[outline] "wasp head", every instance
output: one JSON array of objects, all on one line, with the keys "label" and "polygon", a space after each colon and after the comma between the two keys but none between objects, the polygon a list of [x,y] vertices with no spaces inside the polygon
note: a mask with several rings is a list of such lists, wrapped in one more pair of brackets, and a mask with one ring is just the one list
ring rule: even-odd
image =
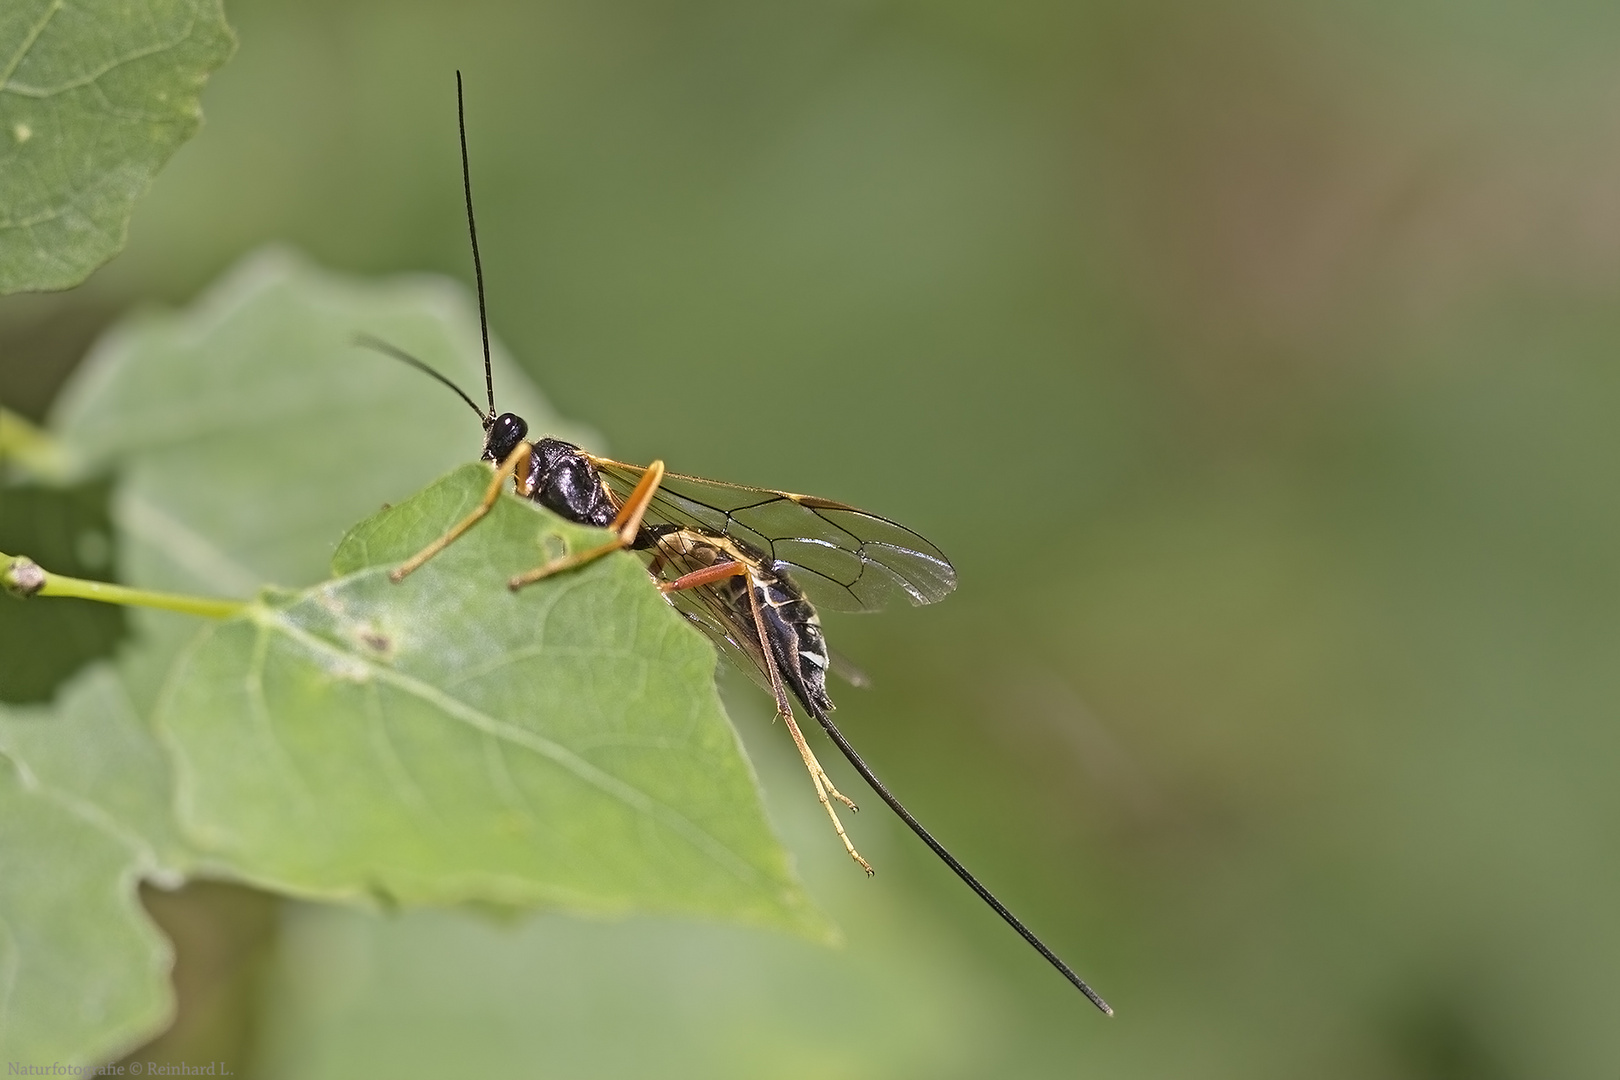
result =
[{"label": "wasp head", "polygon": [[520,417],[511,413],[504,413],[497,417],[488,425],[482,457],[485,461],[503,462],[526,436],[528,430],[526,422]]}]

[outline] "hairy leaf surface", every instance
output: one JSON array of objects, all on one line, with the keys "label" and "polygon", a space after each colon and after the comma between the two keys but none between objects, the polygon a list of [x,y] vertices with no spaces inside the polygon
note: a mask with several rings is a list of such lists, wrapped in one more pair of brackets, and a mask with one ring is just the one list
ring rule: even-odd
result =
[{"label": "hairy leaf surface", "polygon": [[71,288],[123,247],[132,206],[173,152],[196,132],[201,120],[199,96],[207,76],[229,57],[236,46],[219,0],[9,0],[0,7],[0,293]]},{"label": "hairy leaf surface", "polygon": [[386,572],[474,505],[490,481],[488,468],[468,464],[412,499],[367,521],[345,540],[336,561],[344,576],[302,592],[266,600],[209,632],[178,666],[158,717],[177,754],[182,820],[197,841],[249,878],[295,894],[332,897],[378,894],[403,903],[478,901],[604,913],[644,910],[691,912],[826,933],[826,926],[805,901],[760,807],[755,781],[714,691],[714,650],[666,604],[635,559],[617,555],[513,594],[504,582],[564,542],[576,548],[603,538],[510,497],[447,551],[398,586]]}]

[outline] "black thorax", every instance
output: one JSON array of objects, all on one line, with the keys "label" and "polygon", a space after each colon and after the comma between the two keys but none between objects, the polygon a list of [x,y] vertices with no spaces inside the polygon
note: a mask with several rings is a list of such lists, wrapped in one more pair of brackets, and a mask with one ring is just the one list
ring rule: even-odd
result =
[{"label": "black thorax", "polygon": [[[611,524],[617,512],[594,465],[579,447],[551,437],[545,437],[533,442],[527,473],[517,478],[521,490],[528,491],[528,497],[563,517],[582,524],[605,528]],[[489,423],[482,459],[498,463],[503,462],[527,435],[527,423],[514,414],[506,412]]]}]

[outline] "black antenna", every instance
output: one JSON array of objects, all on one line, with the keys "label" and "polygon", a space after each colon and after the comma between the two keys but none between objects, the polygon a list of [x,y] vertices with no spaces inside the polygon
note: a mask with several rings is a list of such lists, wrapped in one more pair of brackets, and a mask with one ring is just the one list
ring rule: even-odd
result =
[{"label": "black antenna", "polygon": [[447,377],[422,361],[401,349],[381,339],[367,333],[359,333],[354,340],[354,344],[375,350],[398,360],[425,373],[451,389],[467,403],[488,427],[488,423],[483,412],[464,391]]},{"label": "black antenna", "polygon": [[487,320],[484,284],[475,224],[466,136],[461,72],[457,69],[458,122],[465,198],[475,273],[489,407],[487,417],[492,421],[496,415],[494,400],[491,358]]}]

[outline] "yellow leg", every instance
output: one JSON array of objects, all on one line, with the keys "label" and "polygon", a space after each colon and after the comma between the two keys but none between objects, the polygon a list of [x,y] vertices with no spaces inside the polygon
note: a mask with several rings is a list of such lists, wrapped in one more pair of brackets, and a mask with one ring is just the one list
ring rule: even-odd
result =
[{"label": "yellow leg", "polygon": [[858,809],[853,802],[838,792],[810,749],[790,711],[780,710],[779,714],[792,736],[810,775],[819,800],[826,811],[838,836],[849,854],[870,877],[875,872],[870,863],[860,855],[852,843],[830,801],[829,796],[842,802],[852,810]]},{"label": "yellow leg", "polygon": [[[763,643],[762,654],[766,670],[777,705],[778,715],[788,729],[810,775],[819,800],[827,811],[835,829],[849,853],[870,875],[874,872],[869,863],[855,850],[829,800],[837,800],[854,812],[858,812],[858,805],[837,790],[831,779],[814,755],[797,724],[773,654],[770,650],[762,612],[750,577],[748,584],[751,610],[758,640]],[[703,568],[659,585],[660,590],[666,593],[705,586],[729,577],[749,576],[747,565],[741,562],[730,561]]]},{"label": "yellow leg", "polygon": [[490,511],[499,496],[500,491],[507,478],[527,469],[533,446],[527,442],[520,442],[499,466],[478,506],[462,520],[399,567],[389,573],[390,580],[397,584],[447,547]]},{"label": "yellow leg", "polygon": [[527,572],[512,577],[507,584],[514,591],[547,577],[587,564],[605,555],[631,546],[635,541],[647,509],[661,482],[665,469],[663,461],[655,461],[648,466],[639,483],[619,510],[610,526],[616,534],[612,540],[584,551],[563,555]]},{"label": "yellow leg", "polygon": [[[797,724],[771,648],[758,598],[750,576],[748,592],[754,622],[766,670],[776,702],[778,714],[792,737],[810,776],[817,795],[846,851],[869,876],[876,873],[870,863],[859,854],[846,832],[831,801],[835,799],[854,811],[858,811],[856,804],[838,791],[810,748]],[[747,573],[740,563],[738,573]]]},{"label": "yellow leg", "polygon": [[606,543],[583,551],[560,556],[534,569],[512,577],[508,582],[508,587],[514,591],[552,575],[587,564],[603,556],[627,547],[628,542],[617,536]]},{"label": "yellow leg", "polygon": [[[858,805],[835,788],[830,777],[822,768],[812,753],[811,758],[814,765],[820,774],[823,783],[829,795],[833,798],[841,802],[853,813],[858,813],[860,809]],[[859,860],[865,865],[864,860]]]}]

